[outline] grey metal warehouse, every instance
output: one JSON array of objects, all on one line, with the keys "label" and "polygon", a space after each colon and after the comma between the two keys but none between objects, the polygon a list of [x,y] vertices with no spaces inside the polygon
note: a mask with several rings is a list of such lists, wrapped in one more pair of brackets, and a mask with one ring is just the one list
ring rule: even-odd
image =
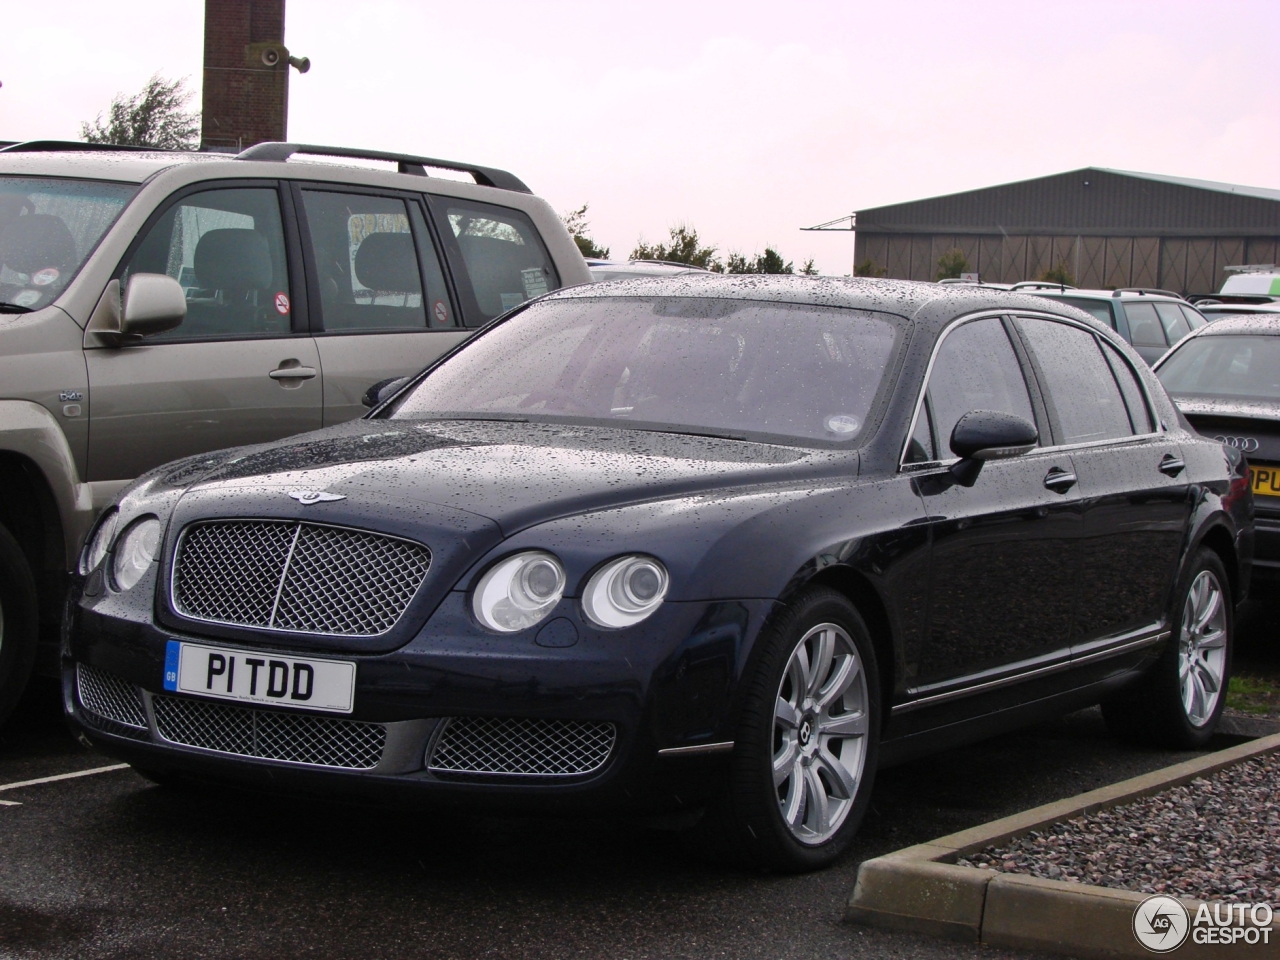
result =
[{"label": "grey metal warehouse", "polygon": [[871,261],[875,272],[899,279],[935,280],[940,256],[958,248],[972,271],[986,281],[1003,283],[1038,278],[1050,268],[1063,266],[1081,288],[1158,287],[1189,294],[1217,291],[1228,265],[1276,263],[1280,234],[1280,190],[1235,185],[1091,167],[1075,171],[932,198],[856,211],[855,265]]}]

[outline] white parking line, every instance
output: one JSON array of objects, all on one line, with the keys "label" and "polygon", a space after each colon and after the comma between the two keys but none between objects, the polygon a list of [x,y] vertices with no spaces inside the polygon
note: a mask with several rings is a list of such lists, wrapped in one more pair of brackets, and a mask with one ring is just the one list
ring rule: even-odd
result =
[{"label": "white parking line", "polygon": [[[0,792],[31,786],[100,774],[128,768],[128,764],[121,763],[80,771],[0,785]],[[10,801],[0,801],[4,805],[21,805]]]},{"label": "white parking line", "polygon": [[23,805],[19,802],[11,801],[0,801],[0,806],[16,806]]}]

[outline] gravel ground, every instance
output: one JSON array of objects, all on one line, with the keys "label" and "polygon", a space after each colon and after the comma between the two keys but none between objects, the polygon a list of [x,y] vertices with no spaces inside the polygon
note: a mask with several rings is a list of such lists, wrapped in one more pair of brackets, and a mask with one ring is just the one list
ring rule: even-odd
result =
[{"label": "gravel ground", "polygon": [[961,865],[1148,893],[1167,893],[1201,899],[1241,902],[1280,902],[1280,755],[1270,754],[1133,803],[1057,824],[1044,831],[1034,831],[1006,846],[993,848],[959,861]]}]

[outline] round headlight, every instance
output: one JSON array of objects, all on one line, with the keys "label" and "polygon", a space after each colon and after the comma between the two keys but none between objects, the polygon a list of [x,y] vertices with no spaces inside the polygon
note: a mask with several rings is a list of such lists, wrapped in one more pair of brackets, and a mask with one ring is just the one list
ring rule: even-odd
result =
[{"label": "round headlight", "polygon": [[588,582],[584,590],[582,602],[585,615],[592,623],[604,628],[620,628],[635,624],[652,614],[662,602],[669,587],[669,577],[663,565],[655,559],[639,556],[628,556],[615,559],[599,569]]},{"label": "round headlight", "polygon": [[539,551],[531,551],[512,556],[494,566],[482,577],[473,594],[473,610],[477,619],[486,627],[499,633],[512,633],[532,626],[543,620],[562,598],[565,586],[565,573],[559,561],[551,554]]},{"label": "round headlight", "polygon": [[118,511],[113,508],[102,520],[96,528],[82,555],[80,566],[80,575],[87,575],[99,565],[107,553],[117,528],[119,518]]},{"label": "round headlight", "polygon": [[151,517],[134,523],[122,535],[114,553],[113,576],[117,588],[122,591],[131,589],[141,578],[158,554],[161,528],[158,519]]}]

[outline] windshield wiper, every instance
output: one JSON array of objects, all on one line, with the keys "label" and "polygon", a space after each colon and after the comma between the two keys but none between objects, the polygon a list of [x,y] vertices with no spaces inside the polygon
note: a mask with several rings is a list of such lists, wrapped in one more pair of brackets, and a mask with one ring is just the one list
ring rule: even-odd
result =
[{"label": "windshield wiper", "polygon": [[4,301],[0,301],[0,313],[23,314],[33,312],[31,307]]}]

